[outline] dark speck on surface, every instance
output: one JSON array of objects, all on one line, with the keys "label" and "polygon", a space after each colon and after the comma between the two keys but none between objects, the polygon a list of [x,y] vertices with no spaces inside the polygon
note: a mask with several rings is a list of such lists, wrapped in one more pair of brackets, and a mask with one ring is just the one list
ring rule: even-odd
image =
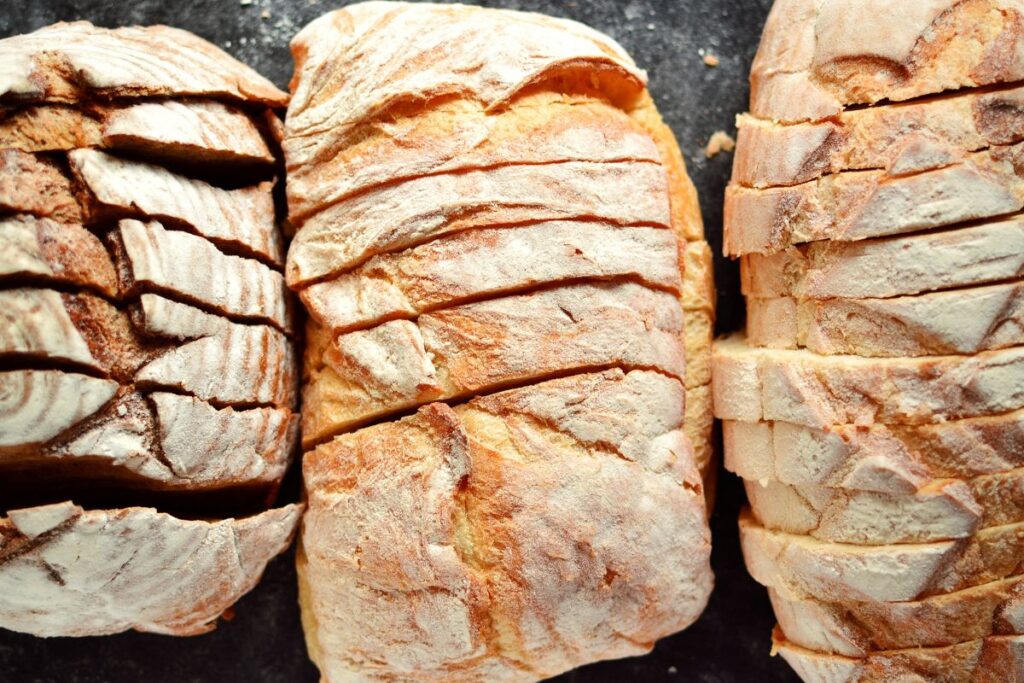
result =
[{"label": "dark speck on surface", "polygon": [[[483,5],[536,11],[580,20],[617,38],[649,74],[651,89],[663,115],[677,135],[700,195],[708,239],[720,254],[723,193],[733,156],[724,153],[707,160],[703,149],[715,130],[734,134],[734,117],[746,106],[748,71],[771,0],[486,0]],[[233,621],[222,621],[214,633],[192,638],[174,638],[133,633],[100,638],[43,640],[0,630],[0,683],[312,683],[319,677],[306,657],[298,614],[292,552],[271,562],[262,583],[237,604]],[[679,635],[661,641],[650,656],[592,665],[558,678],[563,683],[690,681],[705,683],[772,683],[798,680],[779,658],[769,658],[772,615],[765,591],[747,576],[738,547],[736,517],[744,495],[735,477],[722,472],[713,524],[716,586],[709,608],[697,624]],[[0,8],[0,36],[27,32],[60,20],[87,19],[100,26],[163,23],[187,29],[215,43],[285,88],[292,72],[288,41],[307,21],[346,3],[315,0],[9,0]],[[719,332],[737,329],[744,319],[736,266],[718,257]],[[721,62],[709,69],[702,60],[710,52]]]}]

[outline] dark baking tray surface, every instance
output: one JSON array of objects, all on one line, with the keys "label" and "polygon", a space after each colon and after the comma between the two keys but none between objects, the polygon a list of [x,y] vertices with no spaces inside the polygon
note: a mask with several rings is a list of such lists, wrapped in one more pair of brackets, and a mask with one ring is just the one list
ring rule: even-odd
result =
[{"label": "dark baking tray surface", "polygon": [[[651,90],[666,120],[676,133],[700,194],[708,238],[717,254],[721,244],[722,199],[732,160],[730,153],[707,160],[702,150],[713,131],[733,132],[735,114],[744,110],[748,95],[747,74],[771,0],[497,0],[479,4],[534,11],[581,20],[615,37],[649,73]],[[44,640],[0,630],[0,683],[301,683],[317,681],[317,673],[306,657],[297,607],[291,552],[271,562],[261,584],[236,605],[234,620],[222,621],[214,633],[192,638],[174,638],[134,633],[98,638]],[[740,556],[735,519],[744,495],[735,477],[722,472],[713,520],[716,589],[706,612],[693,628],[660,642],[650,656],[591,665],[558,678],[563,682],[681,681],[707,683],[768,683],[798,680],[781,659],[769,657],[772,616],[766,593],[747,576]],[[287,41],[308,21],[345,3],[306,0],[8,0],[0,4],[0,36],[27,32],[59,20],[87,19],[100,26],[164,23],[189,30],[217,44],[285,88],[292,70]],[[735,264],[716,259],[720,333],[738,328],[742,324],[743,312]],[[718,56],[721,65],[711,68],[703,64],[702,51]],[[285,495],[296,495],[295,476]]]}]

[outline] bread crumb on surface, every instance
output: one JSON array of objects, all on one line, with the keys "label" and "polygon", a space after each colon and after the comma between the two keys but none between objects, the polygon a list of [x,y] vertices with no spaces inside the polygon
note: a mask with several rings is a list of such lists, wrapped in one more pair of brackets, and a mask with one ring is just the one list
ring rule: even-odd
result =
[{"label": "bread crumb on surface", "polygon": [[720,60],[714,54],[708,53],[703,56],[703,60],[704,64],[710,67],[716,67],[720,64]]},{"label": "bread crumb on surface", "polygon": [[735,147],[735,141],[730,135],[723,131],[716,131],[709,140],[705,149],[705,156],[710,159],[723,152],[732,152]]}]

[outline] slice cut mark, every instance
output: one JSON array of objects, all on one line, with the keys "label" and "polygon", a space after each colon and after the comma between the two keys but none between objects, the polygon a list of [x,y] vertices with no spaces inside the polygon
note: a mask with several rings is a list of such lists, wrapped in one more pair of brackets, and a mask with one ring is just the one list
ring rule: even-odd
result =
[{"label": "slice cut mark", "polygon": [[221,169],[273,164],[275,160],[259,130],[247,114],[240,109],[212,101],[184,101],[162,100],[130,104],[94,105],[87,111],[77,107],[53,104],[29,106],[12,111],[0,120],[0,147],[30,152],[68,151],[86,147],[97,147],[140,155],[150,162],[211,166]]},{"label": "slice cut mark", "polygon": [[726,193],[725,249],[728,256],[775,252],[797,244],[819,240],[850,242],[876,237],[913,232],[1013,214],[1024,208],[1024,184],[1017,172],[1023,144],[998,147],[969,155],[960,163],[907,176],[893,177],[882,171],[851,171],[786,188],[753,189],[731,184]]},{"label": "slice cut mark", "polygon": [[858,545],[819,541],[808,536],[768,530],[758,524],[748,509],[740,517],[741,544],[748,571],[758,583],[797,596],[837,602],[870,600],[889,602],[911,601],[960,590],[1020,574],[1024,567],[1024,523],[984,528],[969,538],[916,544]]},{"label": "slice cut mark", "polygon": [[1024,521],[1024,510],[1019,502],[1022,487],[1021,469],[997,475],[988,475],[983,481],[950,479],[929,481],[912,494],[895,494],[846,488],[830,488],[811,486],[792,486],[774,481],[745,483],[748,499],[758,521],[764,528],[795,534],[805,534],[820,540],[863,545],[917,543],[966,538],[978,529]]},{"label": "slice cut mark", "polygon": [[536,165],[574,161],[599,162],[643,161],[660,163],[659,151],[646,131],[622,111],[596,99],[542,91],[517,99],[514,107],[489,112],[481,102],[471,99],[446,99],[421,105],[408,112],[396,112],[384,120],[372,119],[360,125],[351,142],[329,159],[315,160],[308,158],[308,152],[322,143],[323,136],[286,138],[285,146],[289,168],[288,191],[290,220],[297,225],[311,214],[378,185],[404,182],[423,176],[512,165]]},{"label": "slice cut mark", "polygon": [[0,149],[0,213],[26,214],[40,218],[49,218],[60,223],[82,224],[82,212],[74,193],[72,182],[54,160],[12,149]]},{"label": "slice cut mark", "polygon": [[778,420],[817,428],[848,423],[869,426],[875,423],[922,424],[1008,412],[1024,407],[1024,347],[983,352],[972,356],[950,356],[875,359],[856,356],[820,356],[804,350],[761,349],[748,346],[742,335],[717,342],[713,352],[714,398],[717,418],[750,422]]},{"label": "slice cut mark", "polygon": [[777,629],[773,636],[773,652],[781,655],[805,682],[810,683],[886,683],[895,680],[942,680],[987,683],[1019,680],[1024,674],[1024,636],[995,636],[938,648],[920,648],[874,652],[859,658],[855,658],[826,654],[803,648],[789,642]]},{"label": "slice cut mark", "polygon": [[184,232],[167,230],[158,222],[145,223],[127,219],[119,222],[113,244],[120,269],[122,288],[126,293],[150,291],[218,313],[238,322],[270,324],[287,333],[291,333],[293,323],[289,297],[281,274],[256,260],[225,254],[205,239]]},{"label": "slice cut mark", "polygon": [[[28,506],[60,496],[107,506],[122,506],[143,500],[175,508],[218,513],[266,507],[290,461],[297,438],[298,418],[285,408],[217,408],[194,397],[160,392],[144,394],[135,387],[126,385],[104,407],[45,442],[4,448],[0,458],[3,476],[0,488],[6,508]],[[44,492],[34,485],[43,477],[48,484]]]},{"label": "slice cut mark", "polygon": [[304,391],[303,438],[308,446],[356,425],[430,401],[462,398],[560,374],[618,366],[637,369],[654,369],[681,380],[686,376],[681,311],[677,298],[629,282],[570,286],[480,302],[423,315],[415,321],[390,321],[372,329],[338,335],[324,352],[322,368],[314,371]]},{"label": "slice cut mark", "polygon": [[467,230],[407,250],[375,256],[361,266],[331,281],[315,284],[301,291],[301,297],[309,313],[319,324],[340,333],[396,318],[411,318],[425,312],[488,297],[507,295],[573,280],[633,278],[649,287],[679,292],[681,267],[677,258],[675,237],[667,230],[657,228],[625,227],[589,222],[552,222],[520,227]]},{"label": "slice cut mark", "polygon": [[1018,84],[1004,89],[968,90],[920,101],[845,111],[832,119],[818,122],[783,125],[745,115],[738,117],[738,134],[733,181],[743,186],[760,188],[801,184],[822,176],[849,170],[887,169],[891,172],[911,168],[918,171],[942,167],[961,160],[966,153],[979,151],[993,145],[1014,144],[1024,139],[1024,88]]},{"label": "slice cut mark", "polygon": [[146,507],[111,510],[85,510],[71,502],[14,511],[0,521],[0,622],[5,628],[42,636],[71,636],[115,633],[131,629],[162,634],[191,635],[210,631],[219,615],[257,583],[267,562],[287,547],[298,523],[302,507],[291,505],[246,518],[212,521],[182,520]]},{"label": "slice cut mark", "polygon": [[889,603],[872,601],[835,603],[787,596],[782,592],[769,589],[774,611],[787,641],[808,649],[824,653],[856,657],[868,656],[877,651],[926,647],[945,647],[992,636],[1021,635],[1024,628],[1024,578],[1016,576],[1010,578],[918,601]]},{"label": "slice cut mark", "polygon": [[788,0],[776,4],[766,23],[763,39],[751,70],[751,111],[764,119],[788,122],[819,120],[839,115],[847,106],[904,100],[971,87],[1024,80],[1024,64],[1019,55],[1021,10],[1015,3],[996,0],[961,2],[954,0],[931,0],[897,6],[871,0],[841,1]]},{"label": "slice cut mark", "polygon": [[59,223],[54,220],[29,216],[0,218],[0,278],[0,285],[32,283],[90,289],[111,299],[117,295],[118,287],[116,272],[111,258],[99,238],[80,225]]},{"label": "slice cut mark", "polygon": [[897,494],[912,494],[933,479],[954,478],[969,479],[1008,472],[1024,467],[1024,454],[1018,446],[1024,438],[1024,410],[1002,415],[951,421],[932,425],[907,426],[876,424],[870,426],[840,425],[821,430],[783,422],[763,423],[722,421],[726,468],[749,481],[777,481],[793,485],[829,486]]},{"label": "slice cut mark", "polygon": [[223,190],[205,182],[180,176],[158,166],[114,157],[94,149],[77,149],[68,154],[72,170],[87,192],[88,213],[92,221],[122,218],[139,218],[162,219],[178,226],[184,226],[226,250],[276,266],[283,262],[283,248],[276,224],[270,183],[234,190]]},{"label": "slice cut mark", "polygon": [[806,348],[818,354],[847,354],[876,357],[970,354],[1024,345],[1024,284],[1019,282],[885,299],[840,299],[806,300],[784,297],[768,299],[748,298],[748,338],[751,345],[775,348]]},{"label": "slice cut mark", "polygon": [[[418,659],[419,671],[446,670],[452,660],[468,671],[512,665],[547,677],[594,657],[593,650],[622,654],[645,651],[653,640],[694,620],[709,590],[707,534],[702,528],[703,504],[696,472],[686,458],[676,457],[686,445],[679,432],[681,412],[668,409],[683,398],[679,382],[654,373],[611,371],[565,378],[477,399],[454,409],[440,403],[422,407],[414,416],[341,436],[306,455],[304,470],[310,510],[299,560],[301,601],[307,620],[326,606],[346,605],[361,623],[359,640],[332,620],[321,620],[314,657],[325,674],[347,670],[347,652],[373,650],[378,674],[400,671],[413,652],[389,642],[395,633],[414,628],[407,617],[427,605],[444,618],[416,628],[416,643],[425,636],[431,644],[429,660]],[[411,579],[397,583],[387,558],[397,547],[412,564]],[[554,622],[579,621],[583,603],[587,633],[561,629],[553,642]],[[638,542],[662,551],[639,560],[628,551]],[[569,503],[593,524],[578,525],[560,511]],[[513,583],[550,598],[542,603],[524,599]],[[624,504],[641,513],[624,524],[619,517]],[[339,524],[338,508],[363,522]],[[364,609],[386,595],[387,610]],[[550,560],[579,571],[550,571]],[[522,623],[542,623],[540,630],[518,628]],[[537,530],[512,534],[513,528]],[[388,519],[403,520],[397,529]]]},{"label": "slice cut mark", "polygon": [[114,397],[118,389],[117,382],[85,375],[51,370],[18,370],[0,372],[0,452],[15,451],[26,446],[45,443],[101,409]]},{"label": "slice cut mark", "polygon": [[150,96],[203,96],[282,107],[288,103],[288,97],[260,75],[208,42],[186,31],[165,26],[98,28],[87,22],[57,23],[28,34],[10,37],[0,41],[0,61],[9,66],[0,82],[0,100],[26,102],[77,102],[91,97],[110,98]]},{"label": "slice cut mark", "polygon": [[156,337],[182,340],[180,345],[159,355],[140,368],[135,376],[135,382],[145,389],[174,387],[216,405],[295,407],[296,400],[295,356],[291,342],[281,331],[264,325],[246,325],[235,323],[184,304],[151,294],[143,294],[140,303],[140,332]]},{"label": "slice cut mark", "polygon": [[[358,125],[402,105],[459,96],[477,100],[488,110],[496,110],[530,88],[588,92],[593,89],[622,104],[634,101],[644,89],[646,78],[621,47],[601,34],[573,22],[522,13],[508,13],[499,21],[483,9],[363,5],[326,15],[306,26],[293,40],[292,49],[296,65],[295,88],[289,109],[287,136],[296,142],[289,144],[289,163],[312,163],[332,157],[349,143]],[[481,63],[503,63],[503,69],[481,68]],[[301,156],[297,156],[294,145],[306,138]],[[386,26],[389,38],[381,41],[378,33]],[[330,65],[340,63],[353,67],[333,70]]]},{"label": "slice cut mark", "polygon": [[930,232],[907,236],[872,239],[856,242],[817,242],[768,255],[750,254],[741,259],[742,292],[748,297],[855,298],[887,298],[1024,277],[1024,219],[1014,218],[947,231]]},{"label": "slice cut mark", "polygon": [[299,288],[350,270],[376,254],[408,248],[441,236],[473,228],[507,226],[568,219],[599,221],[620,225],[671,227],[664,168],[659,164],[635,162],[601,164],[577,162],[535,166],[511,166],[417,178],[404,183],[379,187],[330,207],[308,218],[289,248],[287,271],[289,286]]}]

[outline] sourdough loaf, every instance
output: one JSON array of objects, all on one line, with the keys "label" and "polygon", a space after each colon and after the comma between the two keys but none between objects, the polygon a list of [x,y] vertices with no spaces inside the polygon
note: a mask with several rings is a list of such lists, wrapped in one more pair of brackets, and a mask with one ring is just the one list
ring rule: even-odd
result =
[{"label": "sourdough loaf", "polygon": [[303,371],[304,482],[309,503],[298,559],[303,620],[309,652],[325,680],[430,681],[537,680],[598,659],[642,654],[659,638],[687,626],[700,614],[710,589],[704,477],[711,473],[710,339],[714,312],[710,249],[703,239],[698,205],[679,150],[645,90],[645,76],[615,42],[578,24],[525,13],[443,5],[369,2],[328,14],[305,28],[291,44],[297,65],[285,139],[290,223],[297,232],[287,254],[287,279],[310,311]]},{"label": "sourdough loaf", "polygon": [[251,70],[193,35],[165,27],[100,29],[79,21],[0,41],[0,241],[0,458],[0,627],[46,636],[88,636],[129,630],[191,636],[213,628],[219,615],[256,584],[267,562],[286,548],[299,522],[300,505],[268,510],[294,452],[298,434],[296,332],[283,272],[284,249],[271,194],[280,155],[272,127],[287,96]]},{"label": "sourdough loaf", "polygon": [[1020,223],[1022,178],[1024,5],[1018,0],[930,0],[902,3],[879,0],[775,0],[752,68],[750,113],[739,116],[736,158],[725,201],[724,252],[739,259],[747,312],[746,333],[717,343],[712,362],[715,413],[724,420],[725,466],[743,478],[751,508],[740,519],[743,554],[754,578],[769,588],[777,619],[776,648],[805,681],[852,682],[887,681],[1024,681],[1018,594],[1021,566],[1022,366],[1018,365],[1024,340]]}]

